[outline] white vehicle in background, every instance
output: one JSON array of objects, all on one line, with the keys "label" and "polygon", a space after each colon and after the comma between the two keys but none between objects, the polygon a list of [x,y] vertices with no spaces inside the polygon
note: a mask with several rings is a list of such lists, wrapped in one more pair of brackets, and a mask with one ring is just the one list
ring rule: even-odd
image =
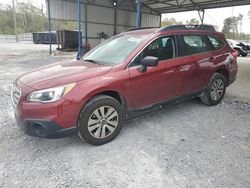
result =
[{"label": "white vehicle in background", "polygon": [[245,44],[231,39],[227,39],[227,41],[231,47],[232,48],[237,51],[239,57],[240,56],[246,57],[248,54],[249,53],[250,53],[249,47],[245,45]]}]

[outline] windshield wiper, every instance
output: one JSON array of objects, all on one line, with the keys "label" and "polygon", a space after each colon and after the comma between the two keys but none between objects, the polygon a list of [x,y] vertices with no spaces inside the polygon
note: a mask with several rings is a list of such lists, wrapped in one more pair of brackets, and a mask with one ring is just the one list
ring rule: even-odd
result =
[{"label": "windshield wiper", "polygon": [[82,59],[85,61],[93,63],[97,63],[97,62],[91,59]]},{"label": "windshield wiper", "polygon": [[102,65],[102,64],[94,60],[90,59],[82,59],[85,61],[90,62],[96,64]]}]

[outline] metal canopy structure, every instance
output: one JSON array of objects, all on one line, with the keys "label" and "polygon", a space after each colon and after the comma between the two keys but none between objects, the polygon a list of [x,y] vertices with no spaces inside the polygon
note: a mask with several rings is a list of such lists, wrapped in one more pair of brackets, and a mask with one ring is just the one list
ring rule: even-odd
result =
[{"label": "metal canopy structure", "polygon": [[161,14],[164,13],[172,13],[188,11],[198,10],[202,10],[216,8],[228,7],[233,6],[248,5],[250,4],[250,0],[142,0],[142,5],[144,5],[156,11]]}]

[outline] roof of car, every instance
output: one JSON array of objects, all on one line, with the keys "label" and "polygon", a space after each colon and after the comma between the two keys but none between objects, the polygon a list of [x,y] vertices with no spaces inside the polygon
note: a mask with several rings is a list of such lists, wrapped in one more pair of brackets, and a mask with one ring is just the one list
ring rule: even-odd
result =
[{"label": "roof of car", "polygon": [[150,28],[143,29],[145,28],[141,28],[137,29],[133,29],[126,32],[124,33],[131,34],[140,35],[144,35],[148,34],[157,33],[159,29],[160,28],[152,28],[148,29]]}]

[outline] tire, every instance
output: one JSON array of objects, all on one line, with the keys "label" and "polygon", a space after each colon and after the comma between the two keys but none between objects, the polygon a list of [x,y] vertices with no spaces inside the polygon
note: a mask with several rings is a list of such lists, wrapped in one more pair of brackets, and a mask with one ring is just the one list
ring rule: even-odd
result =
[{"label": "tire", "polygon": [[109,96],[105,95],[97,95],[90,100],[82,109],[79,116],[78,121],[78,134],[81,139],[87,143],[93,145],[102,145],[107,143],[113,140],[120,132],[123,126],[125,119],[125,111],[121,104],[115,99]]},{"label": "tire", "polygon": [[200,97],[201,101],[205,104],[211,106],[219,104],[223,98],[225,94],[226,88],[226,77],[219,73],[215,73],[210,82],[208,86],[208,88],[204,94]]},{"label": "tire", "polygon": [[249,54],[243,52],[241,52],[241,56],[245,57]]}]

